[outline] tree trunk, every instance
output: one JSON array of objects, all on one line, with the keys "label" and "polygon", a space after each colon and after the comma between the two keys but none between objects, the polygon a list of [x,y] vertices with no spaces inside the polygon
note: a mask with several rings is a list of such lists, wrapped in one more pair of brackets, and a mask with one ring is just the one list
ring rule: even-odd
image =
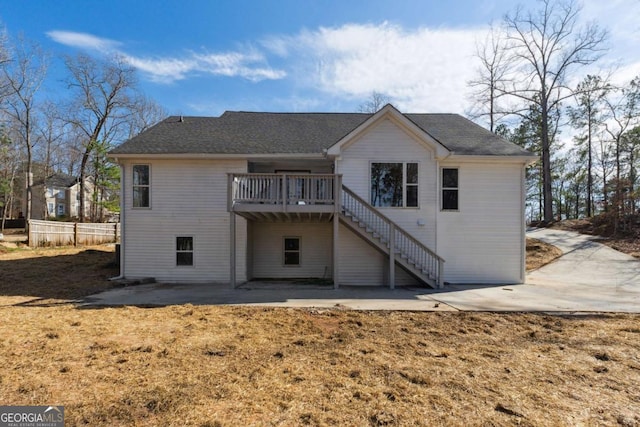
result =
[{"label": "tree trunk", "polygon": [[553,204],[551,167],[550,152],[549,123],[548,125],[548,108],[546,99],[543,99],[541,103],[542,122],[541,127],[542,162],[543,174],[542,178],[543,188],[544,218],[544,223],[549,223],[553,221]]},{"label": "tree trunk", "polygon": [[[80,183],[79,181],[80,189],[80,200],[78,216],[81,223],[85,222],[85,189],[86,167],[89,158],[90,148],[88,147],[83,155],[80,167]],[[91,146],[91,141],[88,145]]]},{"label": "tree trunk", "polygon": [[587,206],[586,215],[588,218],[592,217],[592,207],[593,203],[592,190],[593,185],[592,162],[592,130],[591,107],[589,104],[587,117],[588,123],[588,162],[587,169],[588,167],[587,184]]}]

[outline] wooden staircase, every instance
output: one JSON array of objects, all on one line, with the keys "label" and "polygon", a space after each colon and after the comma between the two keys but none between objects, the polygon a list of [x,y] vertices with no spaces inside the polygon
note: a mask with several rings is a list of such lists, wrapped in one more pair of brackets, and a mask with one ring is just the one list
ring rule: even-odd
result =
[{"label": "wooden staircase", "polygon": [[[394,264],[400,265],[418,279],[429,286],[435,288],[443,288],[443,268],[444,260],[434,252],[416,239],[403,229],[349,189],[343,185],[341,193],[341,204],[339,212],[341,222],[362,238],[382,252],[393,258],[392,269]],[[390,287],[394,286],[394,274],[390,271]]]}]

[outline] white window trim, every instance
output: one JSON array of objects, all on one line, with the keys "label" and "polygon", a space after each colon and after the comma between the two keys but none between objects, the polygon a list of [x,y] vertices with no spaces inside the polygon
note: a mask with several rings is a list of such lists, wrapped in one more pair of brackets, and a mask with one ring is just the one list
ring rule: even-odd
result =
[{"label": "white window trim", "polygon": [[[420,193],[420,189],[421,185],[420,181],[421,175],[421,162],[417,161],[389,160],[382,161],[380,160],[373,161],[372,159],[369,163],[368,200],[370,205],[377,209],[420,209],[421,202]],[[372,165],[375,163],[401,163],[403,170],[403,206],[374,206],[371,199]],[[409,185],[417,187],[417,206],[406,206],[407,198],[407,175],[406,171],[408,163],[413,163],[417,164],[418,170],[418,182],[409,184]]]},{"label": "white window trim", "polygon": [[[301,236],[283,236],[282,241],[282,263],[283,267],[288,268],[300,268],[302,264],[302,240]],[[285,241],[287,239],[298,239],[298,251],[297,249],[298,257],[298,264],[286,264],[285,261],[286,257],[285,256],[286,252],[297,252],[292,250],[286,250],[286,246]]]},{"label": "white window trim", "polygon": [[[453,167],[449,167],[443,166],[440,170],[440,210],[443,212],[460,212],[461,199],[460,198],[460,171],[458,166]],[[458,194],[458,200],[457,209],[444,209],[444,201],[443,192],[446,190],[456,190]],[[446,169],[452,169],[457,170],[457,187],[444,187],[443,172]]]},{"label": "white window trim", "polygon": [[[196,259],[195,255],[196,249],[196,238],[192,235],[187,235],[181,234],[174,236],[174,261],[176,268],[194,268],[196,264]],[[177,246],[177,238],[192,238],[192,250],[190,251],[182,250],[178,250],[176,246]],[[177,261],[177,253],[192,253],[192,265],[179,265]]]},{"label": "white window trim", "polygon": [[[151,164],[143,163],[136,163],[131,166],[131,202],[132,209],[137,210],[151,210],[152,204],[151,184],[152,180],[152,169]],[[134,206],[134,189],[137,187],[147,187],[148,189],[149,202],[149,206],[143,207],[138,207]],[[148,166],[149,184],[147,185],[134,185],[134,170],[135,166]]]}]

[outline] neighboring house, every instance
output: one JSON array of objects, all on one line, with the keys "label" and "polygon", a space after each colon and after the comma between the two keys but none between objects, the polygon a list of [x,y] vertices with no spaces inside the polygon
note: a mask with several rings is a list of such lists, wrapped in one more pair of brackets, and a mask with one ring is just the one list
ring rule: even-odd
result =
[{"label": "neighboring house", "polygon": [[282,278],[321,278],[340,285],[400,285],[427,284],[436,288],[445,283],[517,283],[525,281],[525,248],[524,181],[525,167],[537,157],[456,114],[403,114],[389,104],[375,114],[226,112],[220,117],[170,117],[113,150],[110,154],[121,166],[122,214],[121,273],[126,278],[152,277],[165,282],[218,282],[234,284],[253,279]]},{"label": "neighboring house", "polygon": [[[79,217],[80,207],[80,188],[79,179],[75,177],[61,173],[55,173],[45,180],[41,180],[35,183],[32,188],[32,219],[63,218],[75,218]],[[90,212],[91,200],[91,196],[93,189],[93,185],[90,178],[85,181],[85,214],[88,216]]]}]

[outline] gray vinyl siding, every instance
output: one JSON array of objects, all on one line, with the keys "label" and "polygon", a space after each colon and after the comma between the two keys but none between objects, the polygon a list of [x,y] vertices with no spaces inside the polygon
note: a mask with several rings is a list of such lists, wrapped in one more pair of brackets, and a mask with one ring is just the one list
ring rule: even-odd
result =
[{"label": "gray vinyl siding", "polygon": [[[123,235],[125,258],[124,276],[129,278],[152,277],[165,282],[228,282],[230,259],[230,217],[227,211],[227,172],[246,172],[248,162],[240,160],[138,160],[124,162],[125,188]],[[134,164],[150,164],[150,208],[132,208],[131,185],[132,168]],[[246,279],[246,220],[237,216],[236,226],[237,258],[237,279],[240,283]],[[194,266],[176,266],[176,236],[192,236],[194,240]]]},{"label": "gray vinyl siding", "polygon": [[443,163],[442,167],[459,167],[459,211],[440,211],[438,221],[438,253],[446,260],[445,269],[445,281],[453,283],[517,283],[521,281],[521,273],[523,244],[523,209],[521,200],[522,184],[522,165],[515,164],[483,163],[449,163]]},{"label": "gray vinyl siding", "polygon": [[[253,260],[252,270],[254,278],[321,278],[330,279],[332,275],[332,223],[284,223],[254,222],[252,226],[252,247],[251,256]],[[300,266],[285,266],[283,256],[283,237],[300,237]]]}]

